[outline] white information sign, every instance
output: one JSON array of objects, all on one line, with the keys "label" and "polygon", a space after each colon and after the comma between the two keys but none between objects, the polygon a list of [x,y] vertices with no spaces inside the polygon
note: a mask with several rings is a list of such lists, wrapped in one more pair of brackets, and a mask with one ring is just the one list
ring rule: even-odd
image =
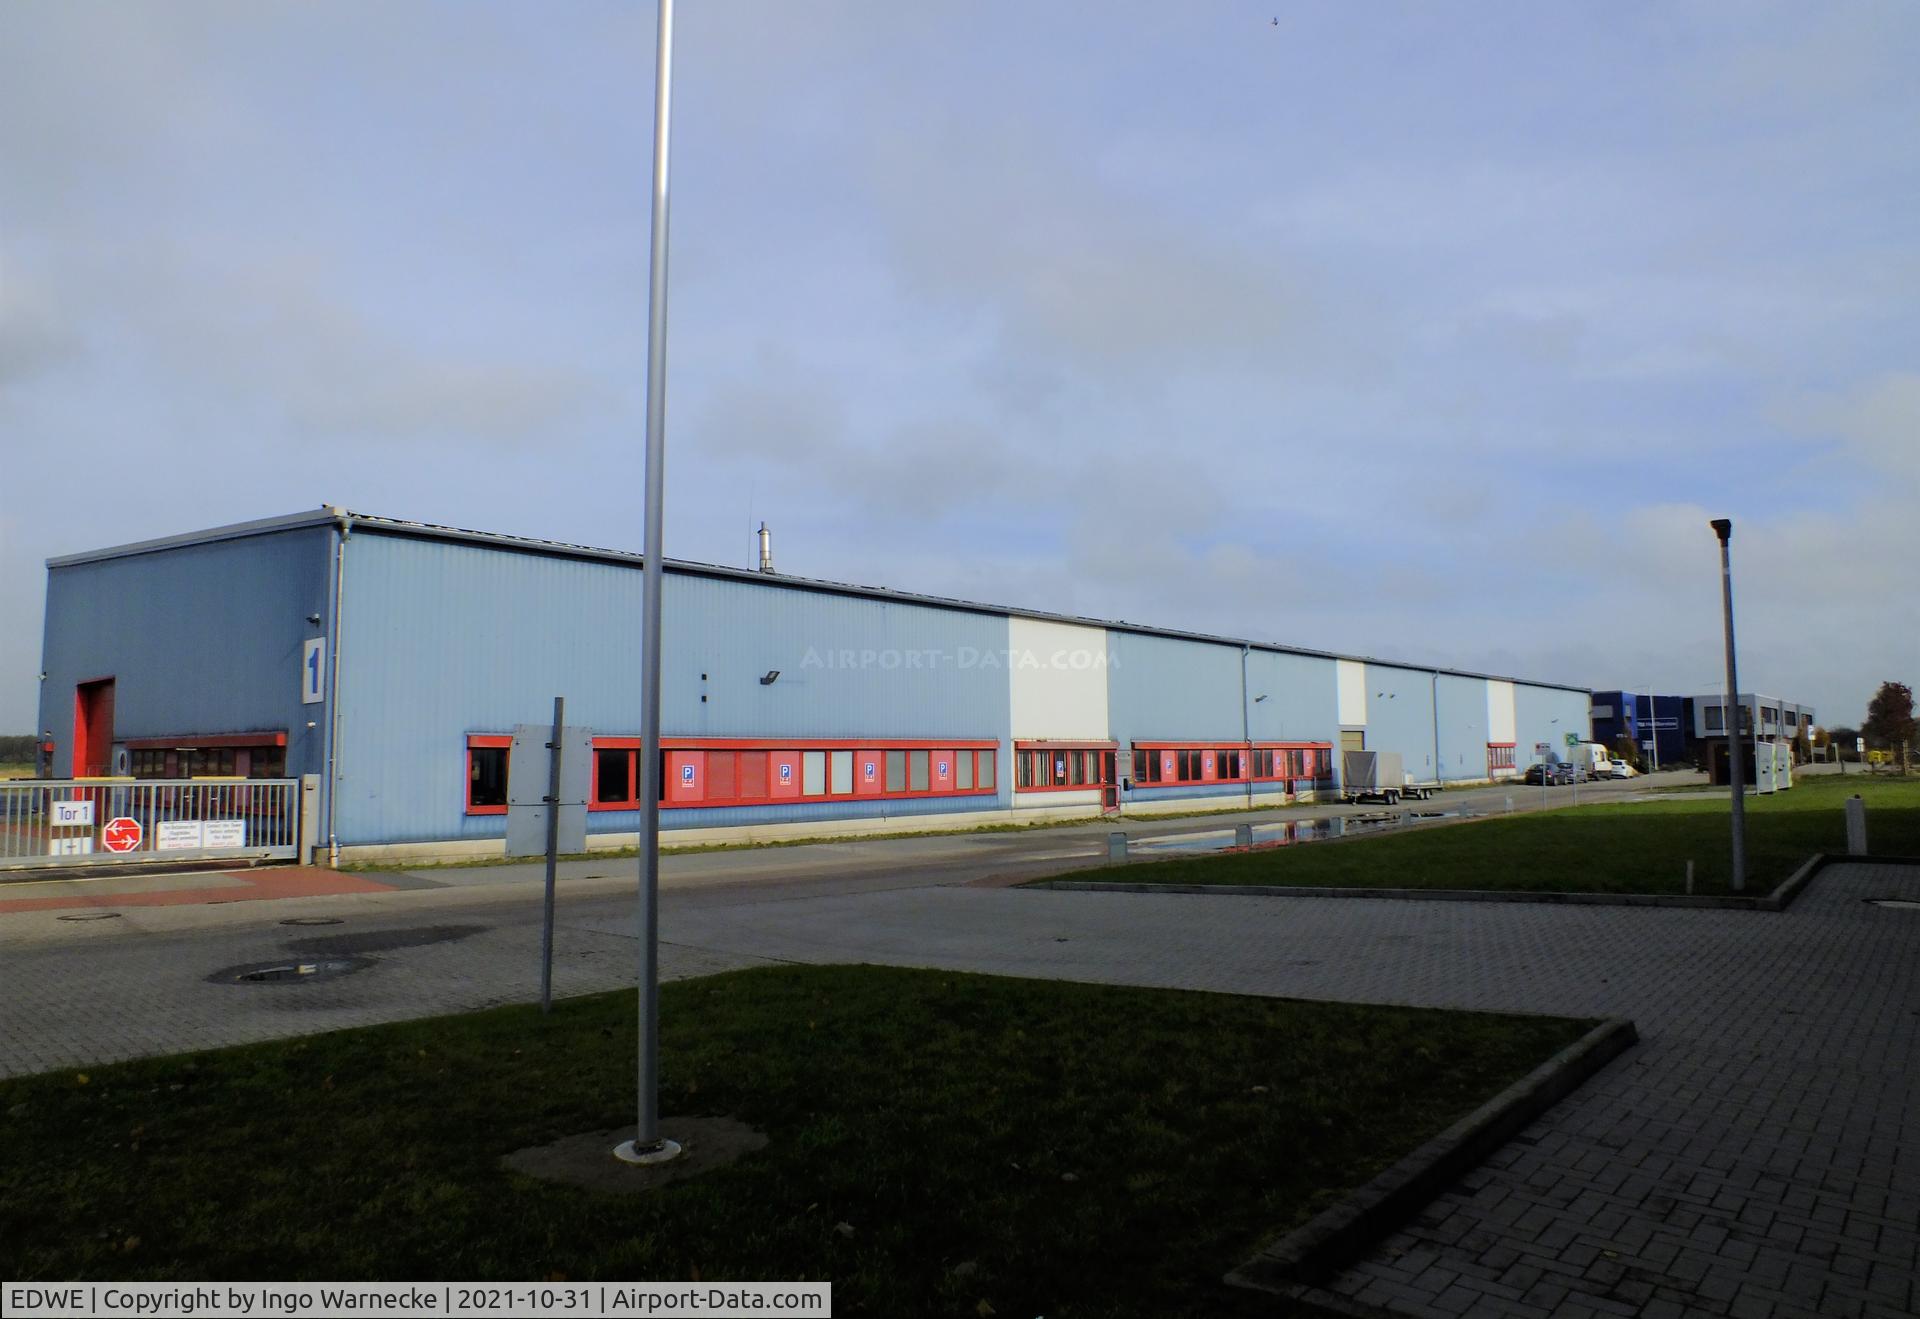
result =
[{"label": "white information sign", "polygon": [[242,819],[209,820],[202,823],[201,846],[206,848],[241,849],[245,847],[246,822]]},{"label": "white information sign", "polygon": [[76,800],[56,801],[52,803],[53,811],[51,823],[55,827],[70,827],[91,826],[95,820],[94,809],[96,804],[91,799],[86,800]]},{"label": "white information sign", "polygon": [[323,699],[323,678],[325,669],[326,638],[320,637],[307,639],[304,644],[300,672],[302,704],[320,703]]},{"label": "white information sign", "polygon": [[198,821],[161,821],[154,828],[154,850],[159,851],[196,849],[202,847],[202,823]]},{"label": "white information sign", "polygon": [[1535,756],[1544,758],[1550,756],[1552,752],[1552,747],[1550,743],[1546,742],[1536,742],[1534,749]]},{"label": "white information sign", "polygon": [[88,834],[75,836],[51,838],[49,846],[49,856],[90,854],[94,851],[92,835]]}]

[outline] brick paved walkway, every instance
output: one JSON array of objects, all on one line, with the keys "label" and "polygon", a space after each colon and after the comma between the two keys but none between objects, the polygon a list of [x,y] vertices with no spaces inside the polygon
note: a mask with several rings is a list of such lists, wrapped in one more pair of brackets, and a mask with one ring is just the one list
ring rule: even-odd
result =
[{"label": "brick paved walkway", "polygon": [[[1520,905],[1048,892],[927,886],[832,896],[663,894],[667,968],[690,974],[769,959],[910,964],[1086,980],[1320,998],[1635,1018],[1643,1041],[1331,1286],[1363,1302],[1417,1315],[1912,1315],[1920,1304],[1920,1124],[1912,1094],[1920,1072],[1920,911],[1871,907],[1870,895],[1920,896],[1920,869],[1854,864],[1828,868],[1786,914]],[[365,973],[293,990],[208,985],[214,967],[270,957],[290,938],[327,932],[257,924],[197,932],[170,927],[130,938],[91,926],[78,943],[1,939],[0,1075],[457,1010],[531,997],[537,960],[537,904],[517,902],[425,914],[440,895],[412,893],[337,899],[352,928],[473,921],[471,937],[396,952]],[[632,983],[631,899],[578,896],[563,904],[557,984],[569,994]]]}]

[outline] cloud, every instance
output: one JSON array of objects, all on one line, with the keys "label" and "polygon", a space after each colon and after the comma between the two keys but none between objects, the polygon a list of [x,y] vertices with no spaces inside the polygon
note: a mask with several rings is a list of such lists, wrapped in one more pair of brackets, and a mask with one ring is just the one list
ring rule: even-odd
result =
[{"label": "cloud", "polygon": [[1886,476],[1920,484],[1920,371],[1892,372],[1855,387],[1845,394],[1805,402],[1786,410],[1786,415],[1808,429],[1837,436],[1852,456]]}]

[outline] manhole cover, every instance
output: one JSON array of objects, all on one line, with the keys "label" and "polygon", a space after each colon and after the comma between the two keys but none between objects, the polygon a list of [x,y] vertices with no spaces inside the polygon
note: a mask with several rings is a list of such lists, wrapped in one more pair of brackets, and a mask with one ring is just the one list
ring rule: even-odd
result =
[{"label": "manhole cover", "polygon": [[63,921],[93,921],[119,918],[122,914],[118,912],[83,912],[61,915],[56,918]]},{"label": "manhole cover", "polygon": [[287,960],[243,965],[223,969],[208,977],[209,982],[219,984],[301,984],[334,978],[356,971],[372,964],[369,958],[323,958],[310,960]]},{"label": "manhole cover", "polygon": [[1864,901],[1876,906],[1900,909],[1920,909],[1920,900],[1897,898],[1869,898]]},{"label": "manhole cover", "polygon": [[278,923],[285,926],[299,926],[303,927],[336,925],[344,923],[342,918],[312,916],[291,918],[282,920]]}]

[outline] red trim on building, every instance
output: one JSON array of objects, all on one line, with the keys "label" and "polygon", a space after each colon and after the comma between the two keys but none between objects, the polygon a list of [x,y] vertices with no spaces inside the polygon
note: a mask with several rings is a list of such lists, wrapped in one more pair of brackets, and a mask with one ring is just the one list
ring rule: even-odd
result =
[{"label": "red trim on building", "polygon": [[[1288,792],[1298,791],[1301,784],[1311,787],[1331,779],[1331,744],[1326,742],[1280,741],[1181,741],[1143,740],[1134,742],[1136,772],[1131,783],[1137,791],[1222,783],[1282,783]],[[1222,757],[1235,757],[1238,763],[1225,763]],[[1300,753],[1298,766],[1293,763],[1293,753]]]},{"label": "red trim on building", "polygon": [[1033,739],[1016,741],[1014,753],[1014,791],[1021,794],[1057,792],[1098,792],[1116,784],[1115,758],[1119,743],[1112,740],[1066,740]]},{"label": "red trim on building", "polygon": [[[664,764],[662,809],[763,805],[802,801],[864,800],[988,796],[998,794],[997,739],[706,738],[681,736],[660,739]],[[589,811],[638,810],[638,737],[611,736],[594,738]],[[600,784],[602,752],[626,752],[626,796],[604,801]],[[848,791],[833,791],[833,754],[849,755]],[[819,791],[807,791],[806,758],[809,753],[821,756]],[[888,753],[899,753],[909,757],[901,766],[902,786],[889,788]],[[925,756],[925,788],[913,789],[915,752]],[[989,767],[983,787],[983,762]],[[966,774],[959,772],[965,756]]]},{"label": "red trim on building", "polygon": [[[477,749],[507,749],[510,757],[512,735],[486,735],[472,734],[466,738],[466,813],[470,815],[505,815],[509,808],[504,800],[497,804],[476,805],[472,799],[475,780],[473,764],[473,752]],[[505,777],[503,773],[502,790],[504,795]]]}]

